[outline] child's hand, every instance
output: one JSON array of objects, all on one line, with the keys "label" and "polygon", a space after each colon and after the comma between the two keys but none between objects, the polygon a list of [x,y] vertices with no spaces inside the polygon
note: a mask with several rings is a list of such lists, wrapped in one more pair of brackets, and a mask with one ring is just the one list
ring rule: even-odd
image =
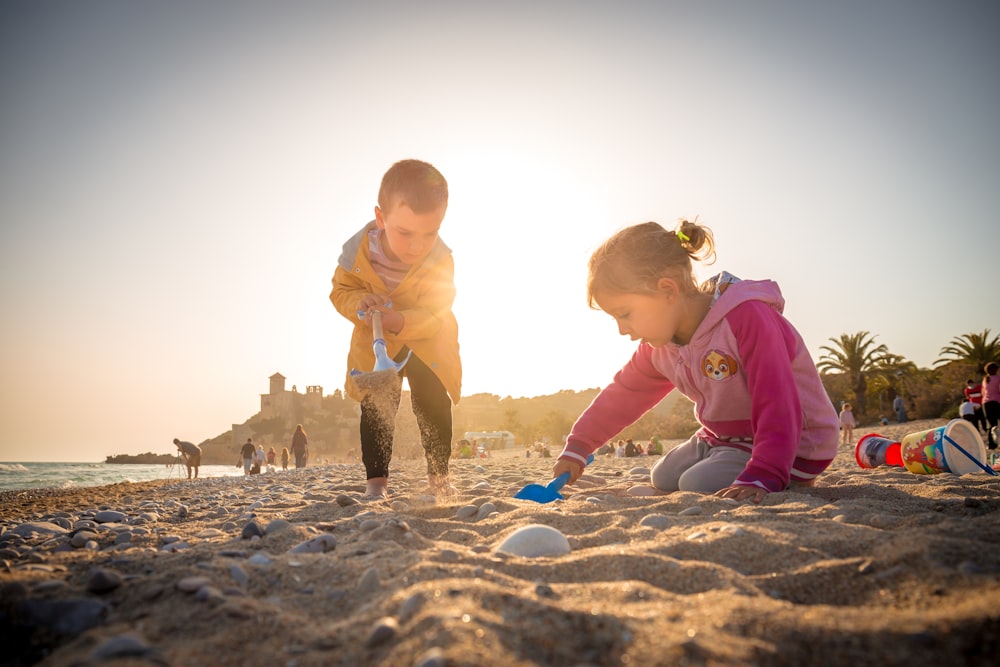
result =
[{"label": "child's hand", "polygon": [[715,497],[730,498],[739,501],[746,500],[750,500],[758,505],[769,492],[758,487],[742,486],[730,486],[715,493]]},{"label": "child's hand", "polygon": [[375,294],[368,294],[359,301],[357,309],[359,313],[367,313],[379,306],[383,306],[387,302],[387,298],[383,296]]},{"label": "child's hand", "polygon": [[566,459],[559,459],[553,467],[553,479],[569,471],[570,477],[567,484],[571,485],[581,477],[583,468],[579,463]]}]

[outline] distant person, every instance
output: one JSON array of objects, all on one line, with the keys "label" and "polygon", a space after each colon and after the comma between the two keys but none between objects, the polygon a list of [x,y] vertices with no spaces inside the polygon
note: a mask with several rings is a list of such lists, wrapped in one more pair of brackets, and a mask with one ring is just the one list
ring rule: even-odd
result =
[{"label": "distant person", "polygon": [[639,456],[639,452],[636,445],[633,440],[630,438],[626,440],[624,453],[625,457],[634,457]]},{"label": "distant person", "polygon": [[857,425],[852,409],[851,404],[845,402],[842,406],[839,416],[839,420],[841,432],[841,444],[847,445],[853,443],[853,430]]},{"label": "distant person", "polygon": [[973,408],[974,421],[977,431],[981,429],[984,432],[988,431],[987,422],[983,410],[983,385],[968,378],[967,384],[963,392],[966,400],[972,404]]},{"label": "distant person", "polygon": [[[448,205],[448,182],[434,166],[418,160],[403,160],[392,165],[382,178],[374,219],[345,243],[333,277],[331,300],[338,312],[352,324],[353,332],[346,368],[367,371],[375,366],[370,314],[380,311],[388,354],[399,363],[412,354],[399,373],[407,378],[413,412],[416,416],[427,465],[428,482],[434,495],[451,495],[454,491],[448,478],[453,434],[452,404],[460,399],[462,370],[458,340],[458,324],[452,308],[456,293],[452,252],[438,236]],[[397,408],[402,394],[398,383],[375,395],[366,395],[348,378],[345,391],[361,404],[360,434],[362,458],[366,471],[366,497],[376,499],[389,497],[388,480]]]},{"label": "distant person", "polygon": [[652,456],[655,455],[662,455],[663,451],[663,447],[661,442],[656,438],[650,438],[647,444],[646,450],[648,455]]},{"label": "distant person", "polygon": [[960,403],[959,412],[960,417],[972,424],[978,433],[978,420],[975,413],[974,404],[967,400],[965,400]]},{"label": "distant person", "polygon": [[893,402],[893,408],[896,413],[897,419],[897,423],[901,424],[907,422],[908,418],[905,407],[904,401],[901,395],[897,394]]},{"label": "distant person", "polygon": [[884,426],[885,426],[889,425],[889,421],[887,417],[883,415],[881,415],[879,419],[879,423]]},{"label": "distant person", "polygon": [[301,468],[306,466],[308,450],[308,438],[301,424],[298,424],[293,434],[290,450],[294,457],[296,469]]},{"label": "distant person", "polygon": [[181,441],[174,437],[173,441],[186,465],[188,479],[192,479],[192,469],[195,480],[198,476],[198,472],[200,465],[202,451],[199,446],[187,441]]},{"label": "distant person", "polygon": [[997,449],[997,437],[996,428],[1000,420],[1000,376],[997,371],[1000,367],[996,362],[991,362],[985,365],[986,377],[982,380],[983,410],[987,425],[987,431],[988,449]]},{"label": "distant person", "polygon": [[283,447],[281,454],[281,459],[282,469],[287,471],[290,458],[290,453],[288,447]]},{"label": "distant person", "polygon": [[275,466],[277,454],[273,446],[269,448],[269,449],[266,455],[267,468],[269,473],[275,472]]},{"label": "distant person", "polygon": [[262,445],[258,445],[254,454],[253,463],[251,470],[251,474],[260,474],[264,469],[266,461],[266,453],[265,453]]},{"label": "distant person", "polygon": [[255,454],[255,448],[252,441],[252,438],[248,438],[241,449],[240,455],[243,465],[245,477],[250,474]]},{"label": "distant person", "polygon": [[810,484],[831,464],[838,451],[838,417],[801,335],[782,314],[785,303],[778,286],[772,281],[742,280],[724,271],[700,285],[695,281],[691,259],[710,260],[716,253],[711,229],[684,219],[672,232],[652,221],[619,230],[592,254],[588,267],[587,302],[613,317],[621,334],[639,342],[631,358],[576,420],[552,475],[569,472],[571,484],[580,478],[588,455],[607,438],[634,423],[675,389],[694,400],[700,427],[690,439],[667,452],[650,468],[651,485],[662,492],[689,491],[758,503],[769,493]]}]

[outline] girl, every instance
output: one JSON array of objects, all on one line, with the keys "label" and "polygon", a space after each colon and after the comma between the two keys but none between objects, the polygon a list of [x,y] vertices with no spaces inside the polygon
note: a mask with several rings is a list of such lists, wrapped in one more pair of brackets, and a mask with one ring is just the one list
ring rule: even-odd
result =
[{"label": "girl", "polygon": [[848,403],[844,403],[839,416],[839,422],[842,435],[841,440],[841,444],[848,445],[853,443],[853,428],[857,425],[852,410],[852,406]]},{"label": "girl", "polygon": [[992,450],[998,447],[996,428],[1000,422],[1000,376],[998,372],[1000,366],[995,362],[989,362],[984,368],[986,374],[982,382],[983,408],[985,419],[987,423],[988,448]]},{"label": "girl", "polygon": [[808,486],[832,462],[838,447],[838,418],[800,335],[781,314],[784,301],[776,284],[770,281],[743,281],[725,272],[698,286],[693,279],[691,258],[714,262],[714,241],[710,229],[683,219],[676,231],[668,231],[652,221],[617,232],[594,253],[589,262],[588,302],[615,318],[621,334],[641,342],[632,357],[577,420],[554,469],[555,476],[569,471],[571,484],[580,477],[588,455],[641,416],[675,388],[694,401],[696,417],[702,426],[690,439],[660,458],[651,470],[651,484],[661,491],[693,491],[741,500],[761,501],[768,492],[783,491],[793,482]]}]

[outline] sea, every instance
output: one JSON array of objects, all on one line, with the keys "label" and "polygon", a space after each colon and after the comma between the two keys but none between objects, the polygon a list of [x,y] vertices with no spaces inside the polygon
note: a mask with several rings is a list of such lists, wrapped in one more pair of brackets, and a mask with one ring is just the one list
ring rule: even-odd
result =
[{"label": "sea", "polygon": [[[124,482],[136,482],[163,479],[186,479],[187,473],[184,464],[117,464],[76,462],[72,463],[56,462],[12,462],[0,464],[0,491],[47,488],[67,489],[98,486]],[[198,477],[242,476],[242,467],[219,465],[200,465]]]}]

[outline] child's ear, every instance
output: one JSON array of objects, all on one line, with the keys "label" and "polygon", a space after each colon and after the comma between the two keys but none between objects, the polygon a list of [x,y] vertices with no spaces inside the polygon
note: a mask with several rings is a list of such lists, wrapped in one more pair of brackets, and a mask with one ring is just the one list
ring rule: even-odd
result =
[{"label": "child's ear", "polygon": [[374,211],[376,224],[379,229],[384,229],[385,225],[384,216],[382,211],[379,206],[375,206]]},{"label": "child's ear", "polygon": [[672,301],[676,299],[680,292],[677,282],[671,278],[667,277],[661,277],[657,282],[657,289],[672,302]]}]

